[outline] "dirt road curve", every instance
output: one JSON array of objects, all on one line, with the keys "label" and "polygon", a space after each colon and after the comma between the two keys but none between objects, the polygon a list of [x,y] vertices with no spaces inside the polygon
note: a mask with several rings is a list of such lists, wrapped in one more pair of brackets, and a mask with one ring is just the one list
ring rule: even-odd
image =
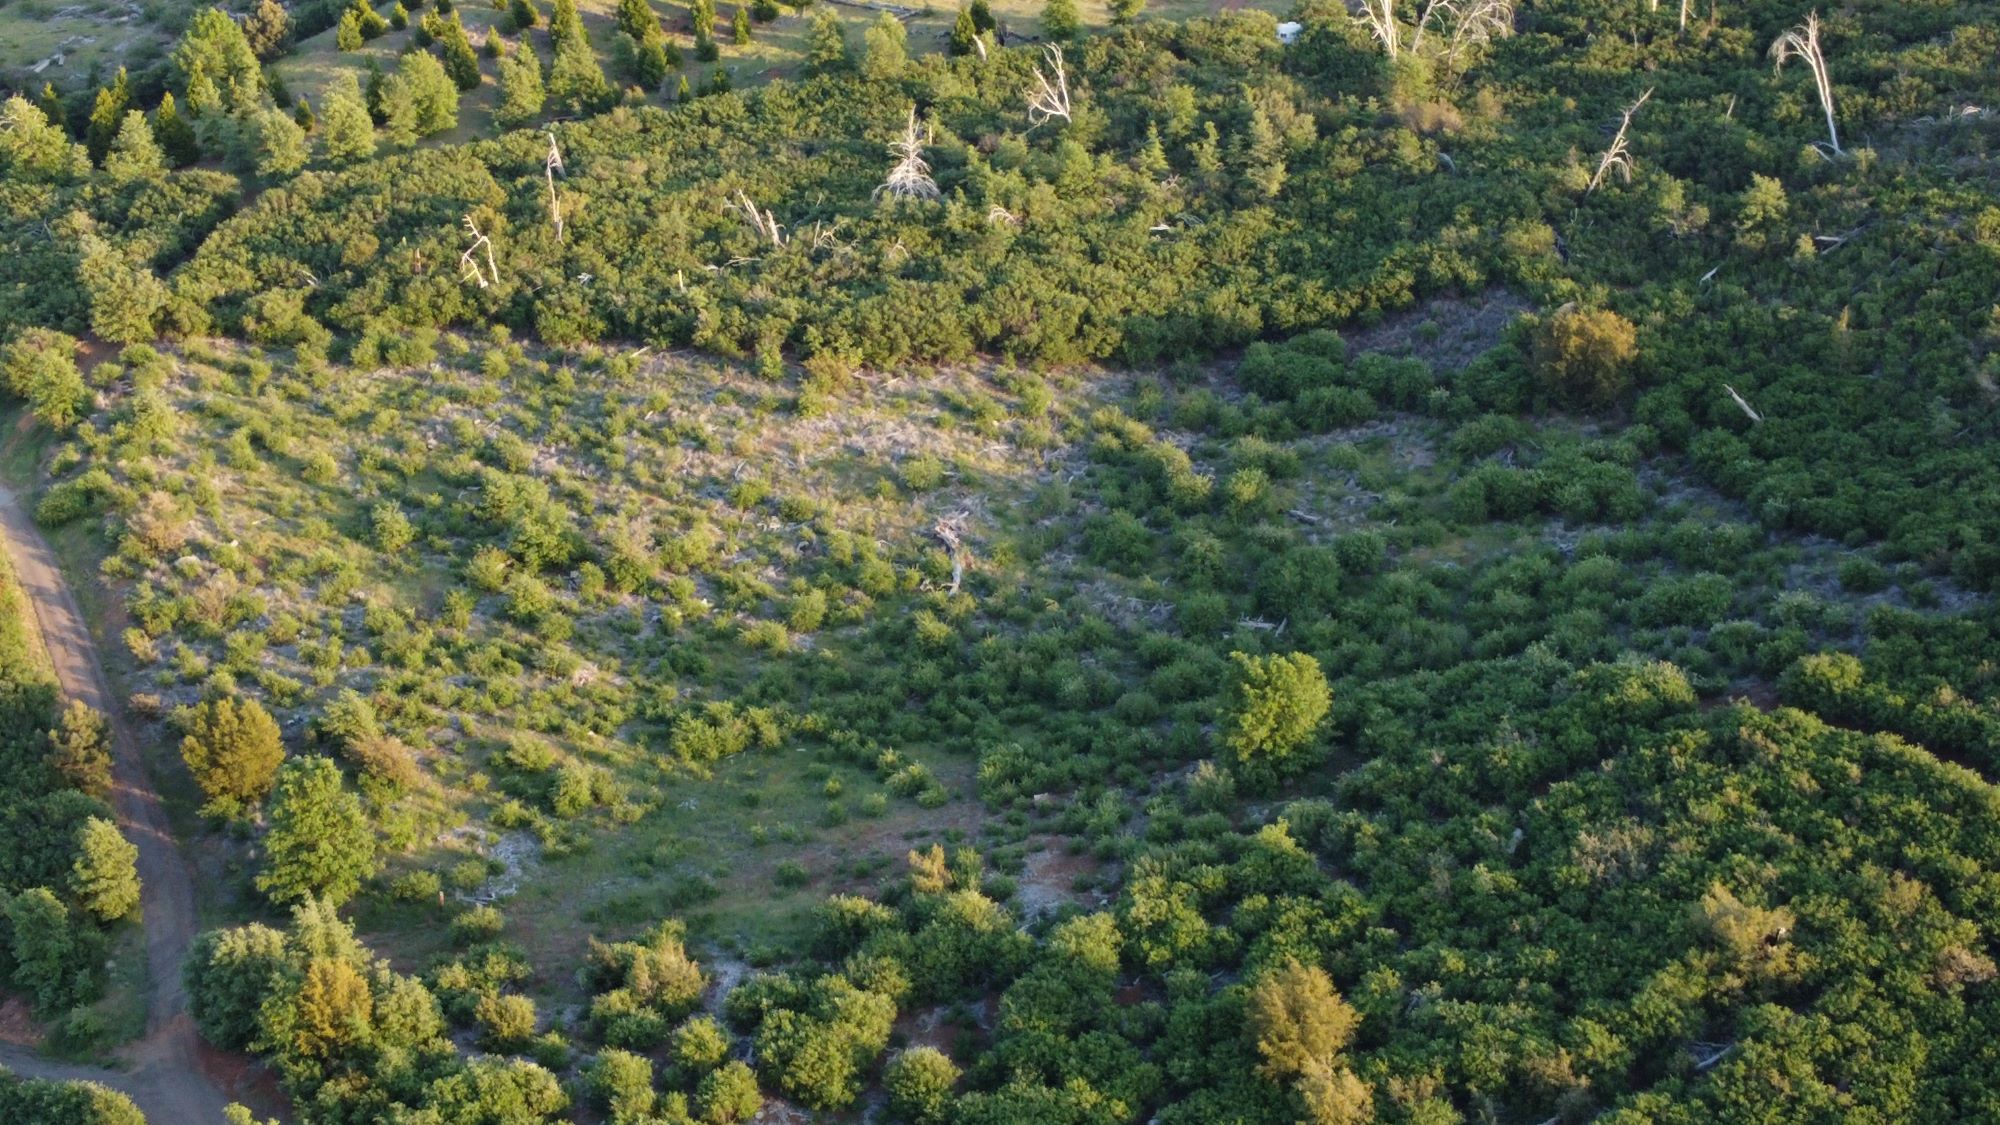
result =
[{"label": "dirt road curve", "polygon": [[164,807],[148,781],[137,743],[121,720],[84,621],[49,548],[24,507],[10,491],[0,487],[0,530],[65,698],[81,700],[110,718],[114,747],[112,802],[122,829],[137,848],[150,989],[146,1034],[121,1052],[126,1070],[102,1069],[43,1060],[19,1048],[0,1045],[0,1064],[22,1075],[41,1078],[94,1080],[129,1094],[154,1125],[209,1125],[222,1122],[225,1105],[232,1099],[209,1069],[227,1061],[200,1040],[189,1013],[181,978],[181,961],[198,928],[192,877],[173,836]]}]

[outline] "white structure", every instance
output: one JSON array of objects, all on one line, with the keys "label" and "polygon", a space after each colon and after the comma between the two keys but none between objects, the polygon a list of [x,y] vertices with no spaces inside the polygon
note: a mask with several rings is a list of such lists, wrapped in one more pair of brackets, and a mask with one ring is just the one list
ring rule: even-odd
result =
[{"label": "white structure", "polygon": [[1278,24],[1276,30],[1279,42],[1284,45],[1292,45],[1297,41],[1303,29],[1303,25],[1295,21],[1289,21]]}]

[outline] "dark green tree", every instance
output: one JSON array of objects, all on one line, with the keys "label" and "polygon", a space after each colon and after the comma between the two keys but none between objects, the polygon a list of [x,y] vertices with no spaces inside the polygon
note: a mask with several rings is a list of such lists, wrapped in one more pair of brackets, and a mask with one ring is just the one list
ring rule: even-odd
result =
[{"label": "dark green tree", "polygon": [[276,902],[284,903],[316,898],[335,906],[347,900],[376,869],[375,836],[358,797],[344,788],[339,770],[331,760],[319,756],[291,760],[280,771],[270,810],[271,828],[265,840],[265,864],[255,883]]},{"label": "dark green tree", "polygon": [[122,124],[131,102],[130,85],[126,69],[121,66],[113,83],[98,90],[88,122],[86,143],[92,162],[101,166]]}]

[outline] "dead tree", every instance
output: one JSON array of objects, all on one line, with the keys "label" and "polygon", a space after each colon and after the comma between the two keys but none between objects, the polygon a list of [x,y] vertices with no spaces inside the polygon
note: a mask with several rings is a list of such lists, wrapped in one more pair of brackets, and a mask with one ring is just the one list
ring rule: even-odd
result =
[{"label": "dead tree", "polygon": [[1622,182],[1629,183],[1631,179],[1632,165],[1628,145],[1629,128],[1635,114],[1652,95],[1653,89],[1649,88],[1633,103],[1622,112],[1621,120],[1611,143],[1603,155],[1587,186],[1585,194],[1593,192],[1604,183],[1612,172],[1619,174]]},{"label": "dead tree", "polygon": [[1071,101],[1063,55],[1060,47],[1050,43],[1043,49],[1051,71],[1046,73],[1040,65],[1034,71],[1037,86],[1028,96],[1027,112],[1031,129],[1057,117],[1067,122],[1071,120]]},{"label": "dead tree", "polygon": [[1780,72],[1787,61],[1798,58],[1807,66],[1813,77],[1829,131],[1828,147],[1833,155],[1842,155],[1836,124],[1832,86],[1819,39],[1819,21],[1816,9],[1809,14],[1805,23],[1780,35],[1770,48],[1770,55],[1775,61],[1775,71]]},{"label": "dead tree", "polygon": [[1353,18],[1367,28],[1371,34],[1382,46],[1387,56],[1392,60],[1398,58],[1401,50],[1401,29],[1395,15],[1395,0],[1361,0],[1358,11],[1354,13]]},{"label": "dead tree", "polygon": [[743,216],[761,240],[766,240],[774,247],[782,247],[784,243],[783,229],[769,210],[762,210],[739,189],[735,200],[725,205],[731,210],[736,211]]},{"label": "dead tree", "polygon": [[955,594],[959,592],[967,565],[967,554],[962,541],[962,525],[966,514],[962,512],[949,517],[941,518],[934,524],[933,533],[947,549],[951,560],[952,576],[948,593]]},{"label": "dead tree", "polygon": [[1513,30],[1514,11],[1513,0],[1429,0],[1421,11],[1409,45],[1410,52],[1417,53],[1423,49],[1427,33],[1434,27],[1446,38],[1441,58],[1448,68],[1455,67],[1463,54],[1472,47],[1489,43],[1494,39],[1509,36]]},{"label": "dead tree", "polygon": [[927,137],[920,131],[912,104],[903,134],[888,146],[890,153],[898,158],[884,182],[875,189],[874,195],[877,199],[885,194],[894,199],[935,201],[940,198],[940,192],[931,175],[929,166],[922,155]]},{"label": "dead tree", "polygon": [[567,174],[553,129],[548,134],[550,143],[549,150],[545,163],[545,173],[549,196],[548,207],[551,221],[559,243],[564,240],[564,220],[560,198],[556,189],[555,178],[558,173]]},{"label": "dead tree", "polygon": [[1724,385],[1724,389],[1730,396],[1741,411],[1754,423],[1760,423],[1764,420],[1760,413],[1755,410],[1733,386]]},{"label": "dead tree", "polygon": [[1686,30],[1693,0],[1680,0],[1679,9],[1679,30],[1683,32]]},{"label": "dead tree", "polygon": [[[490,238],[479,230],[468,212],[464,217],[464,225],[473,237],[473,241],[461,256],[461,264],[467,272],[461,280],[474,280],[482,290],[498,280],[497,267],[494,261]],[[479,252],[484,249],[485,269],[481,269],[478,258]]]}]

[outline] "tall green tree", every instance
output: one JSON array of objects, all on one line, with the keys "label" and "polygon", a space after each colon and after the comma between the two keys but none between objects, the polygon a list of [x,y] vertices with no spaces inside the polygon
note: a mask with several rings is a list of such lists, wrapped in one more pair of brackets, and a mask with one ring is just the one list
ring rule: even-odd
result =
[{"label": "tall green tree", "polygon": [[900,77],[907,64],[906,30],[902,22],[887,12],[882,12],[864,34],[863,73],[871,79],[886,81]]},{"label": "tall green tree", "polygon": [[366,160],[374,154],[376,147],[375,125],[370,115],[358,80],[352,72],[342,71],[324,94],[322,120],[318,141],[321,160],[334,165],[346,165]]},{"label": "tall green tree", "polygon": [[481,80],[477,56],[462,24],[455,13],[444,24],[438,42],[446,72],[460,91],[469,91],[477,88]]},{"label": "tall green tree", "polygon": [[179,112],[172,91],[166,91],[155,114],[154,134],[169,165],[178,168],[194,163],[199,157],[199,146],[194,130]]},{"label": "tall green tree", "polygon": [[1043,34],[1052,40],[1067,41],[1075,38],[1081,30],[1081,15],[1076,0],[1046,0],[1040,19]]},{"label": "tall green tree", "polygon": [[587,39],[586,35],[575,0],[554,0],[550,24],[551,44],[559,48],[564,41]]},{"label": "tall green tree", "polygon": [[188,110],[199,117],[212,111],[239,112],[256,107],[264,92],[262,70],[255,53],[238,24],[221,7],[198,10],[171,55],[171,69],[187,102]]},{"label": "tall green tree", "polygon": [[152,340],[158,333],[158,321],[171,296],[167,287],[147,266],[133,261],[130,255],[90,230],[82,230],[77,243],[81,253],[77,274],[89,301],[91,330],[103,339],[124,345]]},{"label": "tall green tree", "polygon": [[376,845],[373,831],[358,797],[345,789],[339,770],[330,759],[309,756],[289,762],[281,769],[270,809],[271,828],[265,839],[266,866],[255,882],[276,902],[298,902],[313,896],[334,906],[346,901],[376,869]]},{"label": "tall green tree", "polygon": [[113,83],[98,90],[87,127],[86,143],[92,162],[101,166],[123,123],[131,102],[130,84],[126,69],[121,66]]},{"label": "tall green tree", "polygon": [[292,29],[290,15],[284,6],[276,0],[260,0],[243,19],[242,26],[246,40],[259,59],[267,62],[286,54],[292,44]]},{"label": "tall green tree", "polygon": [[540,59],[528,43],[524,42],[502,57],[499,67],[500,102],[495,114],[501,124],[512,127],[528,123],[540,115],[546,98]]},{"label": "tall green tree", "polygon": [[1226,721],[1226,742],[1241,761],[1280,762],[1308,744],[1330,710],[1331,692],[1317,659],[1306,653],[1256,656],[1232,653],[1238,672]]},{"label": "tall green tree", "polygon": [[658,29],[660,22],[647,0],[619,0],[615,16],[616,28],[635,42],[643,41],[649,29]]},{"label": "tall green tree", "polygon": [[954,22],[948,42],[948,54],[959,58],[976,52],[976,42],[979,32],[970,9],[961,8]]},{"label": "tall green tree", "polygon": [[815,11],[807,34],[806,61],[809,69],[816,73],[828,73],[846,69],[851,62],[843,22],[830,6],[821,6]]},{"label": "tall green tree", "polygon": [[[54,429],[68,429],[86,416],[92,395],[75,362],[79,342],[73,337],[50,328],[28,328],[0,350],[0,373],[4,374],[7,390],[28,402],[36,418]],[[80,787],[97,779],[97,769],[88,747],[78,746],[76,758],[59,757],[56,765]],[[108,760],[104,766],[108,788]]]},{"label": "tall green tree", "polygon": [[84,146],[72,143],[61,128],[51,123],[42,110],[16,94],[0,107],[0,168],[12,179],[19,181],[61,181],[87,175],[90,167],[88,152]]},{"label": "tall green tree", "polygon": [[13,966],[11,977],[13,984],[29,996],[38,1012],[49,1015],[89,999],[96,988],[93,971],[96,960],[96,943],[73,923],[68,909],[48,888],[36,887],[14,896],[6,905],[8,944]]},{"label": "tall green tree", "polygon": [[310,156],[305,131],[294,117],[275,107],[265,107],[250,115],[247,133],[251,165],[259,175],[269,178],[281,178],[290,175],[302,169]]},{"label": "tall green tree", "polygon": [[104,160],[105,171],[114,182],[129,182],[163,174],[166,168],[166,158],[142,112],[128,109],[125,119]]},{"label": "tall green tree", "polygon": [[93,816],[79,830],[76,855],[70,877],[70,888],[80,905],[101,921],[109,922],[128,916],[139,904],[141,887],[136,868],[138,849],[125,838],[113,822]]},{"label": "tall green tree", "polygon": [[[103,715],[79,700],[71,700],[65,707],[57,727],[49,731],[49,763],[68,785],[100,799],[109,793],[112,777],[112,762],[109,724]],[[81,388],[82,382],[79,374],[75,381]],[[75,340],[68,343],[73,354]],[[74,371],[73,361],[68,365]]]},{"label": "tall green tree", "polygon": [[713,39],[716,23],[716,9],[713,0],[692,0],[690,7],[690,16],[692,32],[697,40]]},{"label": "tall green tree", "polygon": [[547,96],[561,112],[574,113],[592,112],[602,107],[610,100],[612,92],[596,56],[579,22],[574,32],[556,38],[554,59],[546,83]]},{"label": "tall green tree", "polygon": [[183,718],[182,757],[208,801],[203,811],[211,815],[239,816],[248,812],[269,792],[285,753],[278,724],[255,699],[236,700],[225,695],[195,705]]}]

